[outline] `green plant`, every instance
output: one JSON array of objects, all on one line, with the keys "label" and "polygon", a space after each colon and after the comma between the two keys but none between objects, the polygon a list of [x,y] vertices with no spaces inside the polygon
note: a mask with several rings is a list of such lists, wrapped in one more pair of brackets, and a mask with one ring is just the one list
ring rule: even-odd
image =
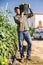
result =
[{"label": "green plant", "polygon": [[33,34],[35,30],[33,27],[29,27],[29,31],[31,36],[33,36]]},{"label": "green plant", "polygon": [[7,65],[8,63],[8,59],[11,58],[15,53],[16,55],[16,52],[18,48],[18,40],[17,29],[16,25],[12,25],[12,24],[8,22],[10,22],[8,18],[6,17],[8,16],[4,16],[0,14],[0,65]]}]

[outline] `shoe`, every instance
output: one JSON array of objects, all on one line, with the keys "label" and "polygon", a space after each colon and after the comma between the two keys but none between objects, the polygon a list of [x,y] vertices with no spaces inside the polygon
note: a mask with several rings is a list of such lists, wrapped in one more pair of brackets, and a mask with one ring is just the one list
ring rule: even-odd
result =
[{"label": "shoe", "polygon": [[21,57],[21,62],[24,62],[24,56]]},{"label": "shoe", "polygon": [[31,57],[27,57],[28,60],[31,60]]}]

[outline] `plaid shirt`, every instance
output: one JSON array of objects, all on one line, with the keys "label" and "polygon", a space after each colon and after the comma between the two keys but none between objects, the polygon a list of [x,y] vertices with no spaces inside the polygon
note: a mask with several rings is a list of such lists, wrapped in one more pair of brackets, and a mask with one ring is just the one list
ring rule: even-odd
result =
[{"label": "plaid shirt", "polygon": [[33,16],[33,13],[31,9],[30,8],[30,13],[26,15],[24,14],[23,16],[19,15],[14,16],[14,19],[15,21],[18,25],[17,29],[19,30],[17,31],[24,31],[29,30],[28,19],[29,18]]}]

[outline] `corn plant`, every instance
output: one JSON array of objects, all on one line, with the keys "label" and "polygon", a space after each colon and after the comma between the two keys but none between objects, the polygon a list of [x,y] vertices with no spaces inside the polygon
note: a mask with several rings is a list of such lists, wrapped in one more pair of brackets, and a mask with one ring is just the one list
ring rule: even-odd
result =
[{"label": "corn plant", "polygon": [[18,47],[18,42],[17,29],[16,25],[14,25],[10,23],[9,22],[9,18],[8,20],[7,16],[4,16],[0,14],[0,65],[7,65],[8,63],[8,59],[12,57],[13,55],[14,54],[15,54],[18,48],[17,45]]}]

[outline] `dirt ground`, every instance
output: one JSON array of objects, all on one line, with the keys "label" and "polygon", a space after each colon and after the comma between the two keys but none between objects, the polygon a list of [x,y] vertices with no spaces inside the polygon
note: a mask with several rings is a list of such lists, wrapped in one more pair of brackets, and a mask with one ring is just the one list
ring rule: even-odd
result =
[{"label": "dirt ground", "polygon": [[43,40],[33,40],[32,43],[32,56],[35,56],[33,55],[40,57],[42,60],[43,58]]},{"label": "dirt ground", "polygon": [[[23,62],[21,63],[20,61],[19,63],[17,59],[13,64],[14,65],[43,65],[43,40],[32,40],[32,51],[31,56],[32,60],[30,61],[29,61],[25,58]],[[21,53],[17,52],[17,58],[20,58],[20,54]],[[27,44],[25,40],[23,44],[25,45],[23,46],[27,46]],[[25,54],[26,57],[26,50],[24,54]]]},{"label": "dirt ground", "polygon": [[[32,54],[30,55],[35,56],[37,56],[41,58],[42,60],[43,58],[43,40],[32,40]],[[24,44],[26,47],[27,44],[24,40]]]}]

